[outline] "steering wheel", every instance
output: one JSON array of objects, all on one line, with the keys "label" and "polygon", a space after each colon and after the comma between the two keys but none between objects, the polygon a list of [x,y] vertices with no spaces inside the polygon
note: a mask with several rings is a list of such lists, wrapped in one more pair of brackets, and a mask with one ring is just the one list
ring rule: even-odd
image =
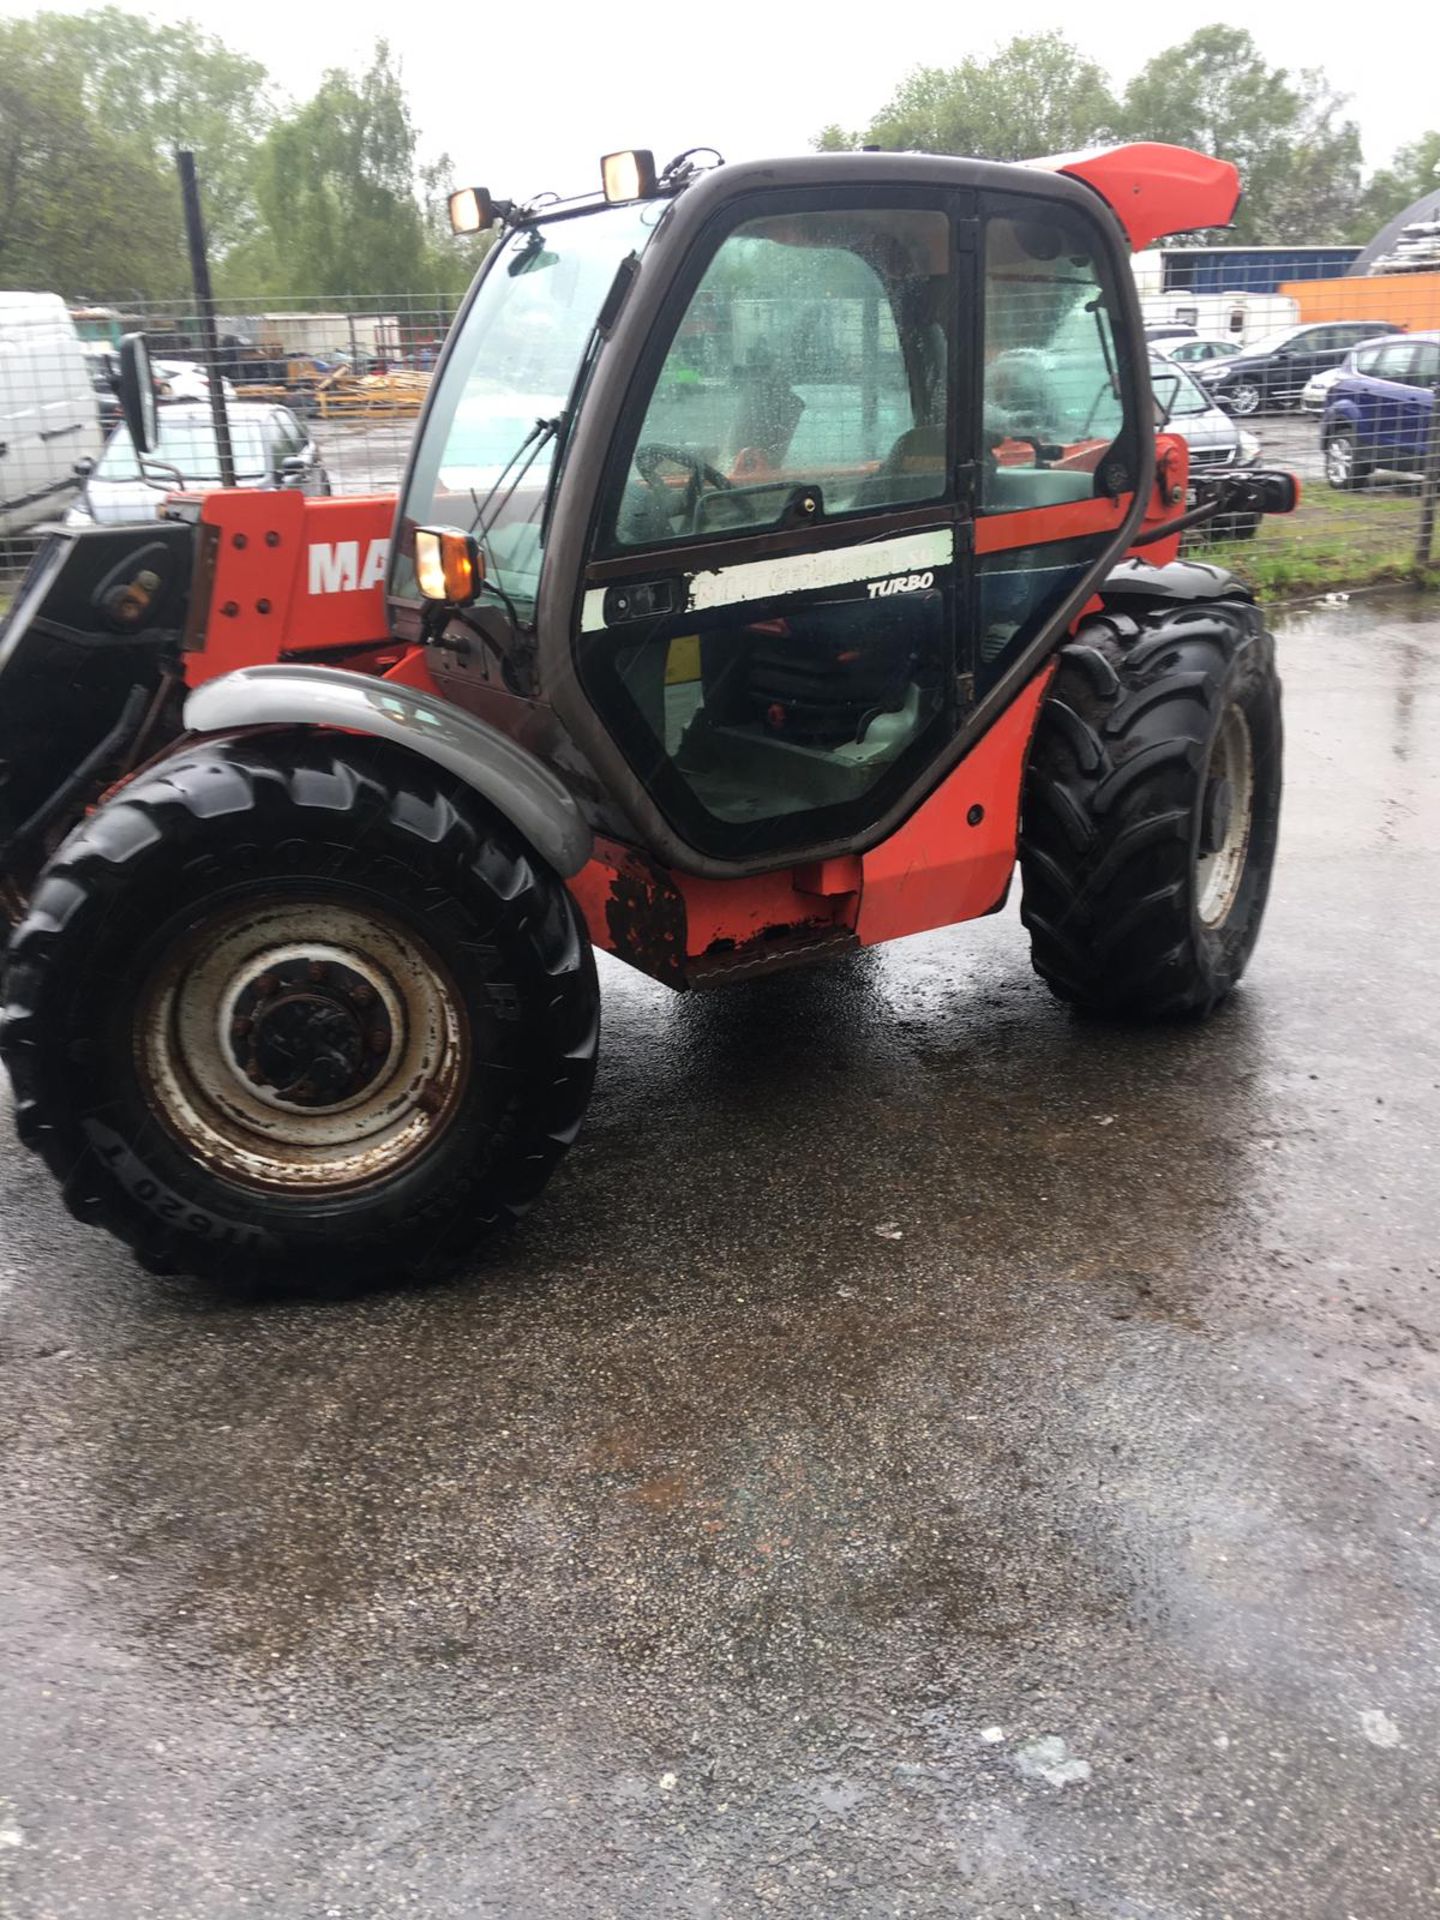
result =
[{"label": "steering wheel", "polygon": [[706,486],[715,491],[732,491],[732,482],[715,467],[686,448],[665,443],[649,443],[635,450],[634,464],[643,482],[657,493],[663,486],[660,471],[665,464],[679,466],[689,474],[685,496],[685,513],[693,522],[702,492]]}]

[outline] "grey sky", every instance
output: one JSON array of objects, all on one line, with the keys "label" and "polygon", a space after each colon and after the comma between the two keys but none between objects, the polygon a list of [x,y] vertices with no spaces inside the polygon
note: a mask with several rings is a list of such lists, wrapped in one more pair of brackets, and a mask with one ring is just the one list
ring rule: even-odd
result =
[{"label": "grey sky", "polygon": [[[652,146],[661,162],[690,144],[714,144],[730,159],[802,151],[826,121],[861,126],[913,64],[949,64],[971,52],[986,52],[1015,32],[1059,27],[1122,83],[1149,57],[1217,18],[1249,27],[1271,63],[1325,68],[1333,85],[1350,94],[1371,168],[1440,120],[1433,79],[1440,27],[1427,54],[1411,35],[1409,58],[1396,58],[1394,37],[1364,32],[1353,11],[1272,0],[1247,14],[1113,0],[1090,13],[1049,5],[965,9],[931,0],[833,0],[824,5],[690,3],[665,7],[558,3],[406,8],[378,0],[344,0],[344,5],[282,4],[282,0],[180,0],[175,10],[265,61],[283,90],[303,97],[328,66],[364,64],[374,38],[386,35],[399,53],[427,157],[448,149],[459,180],[522,196],[547,188],[570,194],[598,183],[597,156],[613,147]],[[69,11],[84,11],[84,0],[55,0]]]}]

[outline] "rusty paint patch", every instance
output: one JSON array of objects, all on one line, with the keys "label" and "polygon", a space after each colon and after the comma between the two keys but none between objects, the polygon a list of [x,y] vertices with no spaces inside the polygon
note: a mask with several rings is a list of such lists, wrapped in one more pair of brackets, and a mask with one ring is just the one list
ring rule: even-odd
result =
[{"label": "rusty paint patch", "polygon": [[686,987],[686,911],[682,897],[664,875],[640,859],[631,858],[613,876],[605,902],[605,924],[614,953],[651,977],[680,991]]},{"label": "rusty paint patch", "polygon": [[689,984],[696,989],[716,987],[815,962],[857,949],[860,944],[852,928],[827,923],[765,929],[745,942],[716,941],[705,954],[689,960]]}]

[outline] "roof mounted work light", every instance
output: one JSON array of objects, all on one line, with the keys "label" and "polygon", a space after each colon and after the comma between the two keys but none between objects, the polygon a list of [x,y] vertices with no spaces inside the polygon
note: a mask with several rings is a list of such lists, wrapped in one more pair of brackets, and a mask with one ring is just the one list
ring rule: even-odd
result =
[{"label": "roof mounted work light", "polygon": [[458,235],[473,235],[490,229],[494,224],[498,210],[487,189],[480,187],[467,187],[453,192],[448,199],[449,215],[452,232]]},{"label": "roof mounted work light", "polygon": [[653,198],[658,190],[658,179],[653,152],[649,150],[625,150],[603,156],[601,164],[604,198],[611,203]]}]

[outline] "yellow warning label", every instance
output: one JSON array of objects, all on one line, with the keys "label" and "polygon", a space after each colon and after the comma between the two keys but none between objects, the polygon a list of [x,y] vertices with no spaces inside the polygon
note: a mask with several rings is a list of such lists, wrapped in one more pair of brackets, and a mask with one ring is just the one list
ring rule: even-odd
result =
[{"label": "yellow warning label", "polygon": [[698,681],[701,675],[699,635],[678,636],[670,642],[667,656],[665,678],[666,685],[674,685]]}]

